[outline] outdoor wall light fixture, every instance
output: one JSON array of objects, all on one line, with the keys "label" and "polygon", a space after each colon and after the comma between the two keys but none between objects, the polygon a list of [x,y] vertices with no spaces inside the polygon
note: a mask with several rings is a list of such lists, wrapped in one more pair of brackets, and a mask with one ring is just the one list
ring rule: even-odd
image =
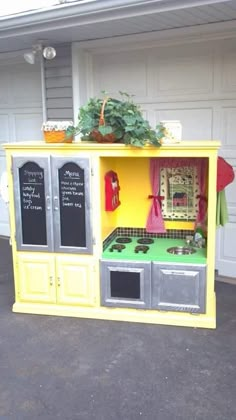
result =
[{"label": "outdoor wall light fixture", "polygon": [[35,53],[31,52],[27,52],[29,53],[25,53],[24,56],[25,61],[30,64],[34,64],[35,62]]},{"label": "outdoor wall light fixture", "polygon": [[45,59],[50,60],[54,58],[55,58],[56,54],[56,52],[55,48],[54,48],[50,46],[46,47],[43,50],[43,55]]},{"label": "outdoor wall light fixture", "polygon": [[43,48],[41,43],[32,46],[32,50],[28,52],[24,53],[24,58],[26,62],[30,64],[34,64],[36,59],[36,56],[42,54],[45,59],[50,60],[56,57],[56,51],[54,47],[48,46]]}]

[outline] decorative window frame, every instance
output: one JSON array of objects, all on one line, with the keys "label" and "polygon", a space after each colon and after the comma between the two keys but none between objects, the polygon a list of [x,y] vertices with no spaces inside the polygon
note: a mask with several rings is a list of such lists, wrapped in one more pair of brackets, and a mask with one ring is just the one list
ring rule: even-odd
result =
[{"label": "decorative window frame", "polygon": [[[207,225],[207,207],[208,167],[208,163],[207,158],[191,158],[178,158],[173,157],[169,158],[150,158],[150,176],[151,190],[152,194],[147,197],[153,200],[148,215],[146,225],[146,231],[150,233],[165,233],[166,231],[164,220],[176,220],[189,221],[194,220],[195,224],[200,223],[203,225]],[[166,185],[166,175],[168,168],[186,168],[184,167],[195,168],[193,172],[193,189],[194,197],[192,205],[192,211],[185,216],[186,212],[178,214],[170,213],[168,209],[168,200],[165,204],[166,197],[168,197],[168,193]]]},{"label": "decorative window frame", "polygon": [[160,167],[160,195],[164,197],[162,201],[162,216],[164,220],[183,220],[187,221],[196,220],[198,213],[198,197],[200,193],[200,185],[197,166],[182,165],[184,166],[170,167]]}]

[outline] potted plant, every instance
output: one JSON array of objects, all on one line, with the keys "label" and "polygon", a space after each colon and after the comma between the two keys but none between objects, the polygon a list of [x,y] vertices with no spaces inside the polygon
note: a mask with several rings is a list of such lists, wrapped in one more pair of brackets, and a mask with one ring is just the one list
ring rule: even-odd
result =
[{"label": "potted plant", "polygon": [[163,136],[162,130],[155,130],[151,128],[149,122],[143,118],[141,111],[139,106],[133,102],[131,96],[123,92],[119,92],[121,96],[121,100],[120,100],[106,96],[103,99],[99,98],[90,98],[86,105],[85,105],[80,108],[78,118],[78,124],[72,128],[67,129],[73,131],[73,134],[81,134],[81,140],[94,141],[105,143],[119,142],[140,147],[150,144],[157,146],[161,145],[160,141]]}]

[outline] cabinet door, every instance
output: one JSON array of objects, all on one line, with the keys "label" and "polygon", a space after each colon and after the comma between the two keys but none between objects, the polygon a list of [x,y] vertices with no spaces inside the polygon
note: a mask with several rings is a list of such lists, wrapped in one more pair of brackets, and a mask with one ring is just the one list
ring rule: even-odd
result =
[{"label": "cabinet door", "polygon": [[95,306],[95,279],[96,267],[93,259],[89,258],[87,260],[74,256],[56,256],[57,286],[57,303],[64,304],[82,306]]},{"label": "cabinet door", "polygon": [[101,300],[101,304],[104,306],[140,308],[150,308],[151,292],[151,262],[108,260],[101,260],[100,265]]},{"label": "cabinet door", "polygon": [[192,312],[205,313],[205,297],[206,275],[206,267],[203,265],[197,265],[189,266],[179,264],[173,265],[169,264],[160,264],[154,262],[152,265],[152,308],[154,308],[171,311]]},{"label": "cabinet door", "polygon": [[53,196],[54,244],[55,252],[62,252],[91,253],[92,249],[90,205],[90,164],[88,158],[62,157],[57,157],[53,156],[51,160],[52,164]]},{"label": "cabinet door", "polygon": [[29,156],[27,157],[13,156],[12,160],[15,208],[16,230],[16,235],[17,249],[20,250],[51,251],[53,247],[52,216],[51,209],[51,182],[48,157],[36,157]]},{"label": "cabinet door", "polygon": [[19,295],[20,301],[50,303],[56,303],[55,273],[54,264],[54,257],[46,255],[32,255],[26,254],[24,255],[18,255],[18,285]]}]

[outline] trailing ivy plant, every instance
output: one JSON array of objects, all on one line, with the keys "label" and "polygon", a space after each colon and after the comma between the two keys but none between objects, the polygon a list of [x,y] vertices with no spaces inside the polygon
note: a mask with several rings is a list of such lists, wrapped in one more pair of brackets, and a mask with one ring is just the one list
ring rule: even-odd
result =
[{"label": "trailing ivy plant", "polygon": [[99,98],[91,98],[87,103],[79,109],[78,120],[78,124],[74,127],[68,128],[67,134],[81,134],[81,140],[104,142],[118,142],[138,147],[142,147],[147,144],[151,144],[156,146],[160,146],[163,135],[162,131],[157,128],[157,130],[152,129],[148,121],[144,119],[139,106],[134,103],[131,96],[124,92],[119,92],[121,96],[121,100],[109,97],[105,95],[103,99]]}]

